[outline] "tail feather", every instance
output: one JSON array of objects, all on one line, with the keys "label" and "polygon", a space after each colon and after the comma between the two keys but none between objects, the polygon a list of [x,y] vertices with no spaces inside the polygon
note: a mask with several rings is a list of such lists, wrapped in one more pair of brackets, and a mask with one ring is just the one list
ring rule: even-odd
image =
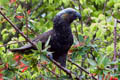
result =
[{"label": "tail feather", "polygon": [[21,48],[10,49],[10,51],[15,52],[23,52],[32,48],[32,45],[31,44],[27,44],[27,45],[20,47]]},{"label": "tail feather", "polygon": [[61,66],[66,67],[66,65],[67,53],[65,53],[61,55],[56,55],[57,53],[54,54],[53,52],[53,59],[61,64]]}]

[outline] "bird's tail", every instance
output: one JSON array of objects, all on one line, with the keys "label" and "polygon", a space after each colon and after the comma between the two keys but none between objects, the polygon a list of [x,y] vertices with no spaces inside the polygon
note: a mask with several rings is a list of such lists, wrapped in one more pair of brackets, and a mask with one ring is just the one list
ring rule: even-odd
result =
[{"label": "bird's tail", "polygon": [[19,48],[11,49],[10,50],[10,51],[15,52],[23,52],[28,50],[32,48],[32,45],[30,44],[26,44],[28,45],[25,45]]},{"label": "bird's tail", "polygon": [[61,64],[61,66],[65,67],[66,65],[67,53],[59,55],[57,55],[53,53],[53,59]]}]

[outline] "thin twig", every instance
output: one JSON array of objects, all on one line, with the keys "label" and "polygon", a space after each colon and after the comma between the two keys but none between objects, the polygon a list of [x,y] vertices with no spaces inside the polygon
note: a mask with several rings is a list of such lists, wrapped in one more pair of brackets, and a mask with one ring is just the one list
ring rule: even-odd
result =
[{"label": "thin twig", "polygon": [[[79,10],[82,17],[81,10],[82,12],[82,7],[80,1],[81,0],[78,0],[78,2]],[[83,35],[83,21],[81,17],[81,32]]]},{"label": "thin twig", "polygon": [[[77,64],[72,61],[73,60],[68,59],[69,62],[76,66],[81,70],[88,74],[88,75],[90,74],[92,73],[90,73],[82,67],[81,67]],[[95,80],[97,80],[92,74],[91,77]]]},{"label": "thin twig", "polygon": [[117,25],[117,19],[115,19],[114,26],[114,56],[113,61],[116,61],[117,52],[116,49],[116,43],[117,45],[116,41],[117,33],[116,29]]},{"label": "thin twig", "polygon": [[28,15],[27,10],[26,8],[25,15],[26,23],[26,27],[27,37],[28,39]]},{"label": "thin twig", "polygon": [[[79,11],[80,11],[81,16],[82,16],[81,12],[82,10],[82,6],[80,0],[78,0]],[[80,21],[81,23],[81,30],[80,30],[83,35],[83,22],[82,17]],[[85,62],[84,56],[82,56],[82,61],[81,66],[83,66],[84,60]],[[80,72],[82,76],[82,71],[80,71]]]},{"label": "thin twig", "polygon": [[11,24],[13,28],[23,36],[26,40],[28,42],[35,48],[36,48],[36,46],[30,39],[25,36],[27,35],[23,35],[25,34],[19,30],[17,26],[12,23],[11,20],[8,19],[1,11],[0,9],[0,14]]},{"label": "thin twig", "polygon": [[76,36],[78,41],[80,42],[79,38],[78,31],[76,24],[74,24],[75,28]]},{"label": "thin twig", "polygon": [[89,52],[91,55],[94,61],[97,62],[94,55],[93,54],[93,49],[90,49],[90,52]]},{"label": "thin twig", "polygon": [[38,8],[39,10],[39,7],[41,7],[43,3],[43,0],[40,0],[40,1],[37,5],[31,12],[32,14],[35,10],[36,12]]},{"label": "thin twig", "polygon": [[104,15],[106,7],[107,3],[109,0],[106,0],[104,4],[103,13]]},{"label": "thin twig", "polygon": [[82,8],[82,4],[81,6],[80,0],[78,0],[78,4],[80,12],[81,13]]}]

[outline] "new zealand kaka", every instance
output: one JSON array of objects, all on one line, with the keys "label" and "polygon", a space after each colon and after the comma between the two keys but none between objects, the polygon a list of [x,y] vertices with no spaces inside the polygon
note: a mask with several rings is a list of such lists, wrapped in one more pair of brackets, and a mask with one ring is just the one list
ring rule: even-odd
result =
[{"label": "new zealand kaka", "polygon": [[[67,8],[65,9],[64,9],[58,13],[57,14],[54,18],[53,21],[53,29],[38,36],[31,42],[33,42],[37,44],[38,41],[41,41],[43,46],[42,45],[43,49],[46,42],[47,41],[49,36],[51,36],[49,44],[51,46],[48,50],[54,53],[51,54],[53,55],[53,59],[58,62],[63,66],[64,66],[65,68],[66,64],[67,53],[69,49],[73,43],[73,37],[70,25],[73,21],[74,20],[78,18],[81,19],[81,17],[80,13],[75,10],[71,8]],[[22,53],[27,50],[34,49],[34,47],[29,43],[19,48],[13,49],[10,50],[13,52],[22,52]]]}]

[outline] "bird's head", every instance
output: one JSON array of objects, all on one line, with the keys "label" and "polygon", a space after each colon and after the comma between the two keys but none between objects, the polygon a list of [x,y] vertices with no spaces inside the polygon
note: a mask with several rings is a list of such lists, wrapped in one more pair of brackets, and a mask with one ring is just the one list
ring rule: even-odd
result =
[{"label": "bird's head", "polygon": [[78,18],[80,20],[81,18],[81,14],[74,9],[70,8],[65,8],[67,9],[64,9],[57,14],[56,16],[58,16],[63,20],[67,22],[72,23],[73,21],[74,20]]}]

